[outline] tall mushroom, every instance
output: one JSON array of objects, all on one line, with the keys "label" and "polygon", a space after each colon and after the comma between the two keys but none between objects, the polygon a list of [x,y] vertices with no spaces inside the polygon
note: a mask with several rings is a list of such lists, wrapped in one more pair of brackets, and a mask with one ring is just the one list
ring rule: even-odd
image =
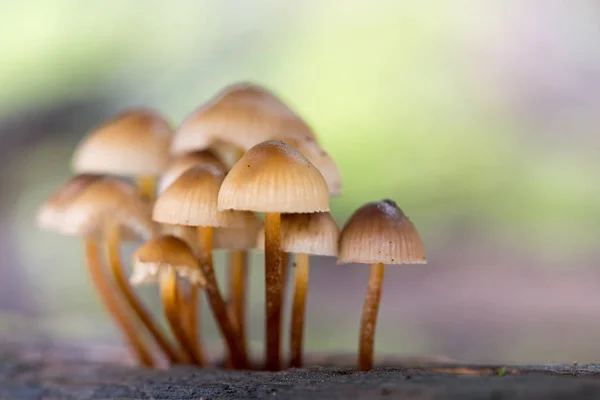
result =
[{"label": "tall mushroom", "polygon": [[329,211],[329,193],[327,185],[321,173],[300,153],[288,145],[280,141],[267,141],[253,147],[233,166],[223,182],[219,192],[218,205],[220,210],[235,210],[261,212],[265,212],[265,291],[266,325],[266,369],[277,371],[280,367],[281,303],[282,282],[281,275],[281,258],[280,235],[281,213],[305,213]]},{"label": "tall mushroom", "polygon": [[130,280],[132,284],[136,285],[154,283],[158,282],[165,314],[170,327],[174,335],[181,344],[191,361],[200,366],[205,365],[205,356],[198,345],[191,342],[192,339],[184,327],[178,303],[179,291],[177,287],[179,277],[189,282],[196,287],[202,288],[206,285],[206,281],[193,251],[183,240],[169,235],[163,235],[148,241],[136,250],[133,256],[134,266]]},{"label": "tall mushroom", "polygon": [[90,134],[79,143],[75,151],[72,162],[72,168],[77,173],[85,173],[106,174],[133,178],[137,181],[140,192],[146,198],[153,199],[156,191],[156,177],[162,173],[170,159],[169,148],[174,131],[165,118],[155,110],[140,108],[123,112],[94,129]]},{"label": "tall mushroom", "polygon": [[212,310],[221,332],[224,337],[231,355],[234,368],[245,368],[249,367],[249,361],[243,351],[242,340],[237,334],[218,286],[213,266],[212,256],[213,244],[213,227],[222,227],[235,225],[236,219],[236,213],[229,211],[217,211],[217,204],[218,192],[225,175],[221,169],[208,165],[192,167],[185,172],[159,196],[153,210],[153,219],[161,223],[196,226],[198,234],[198,249],[201,268],[207,280],[206,291]]},{"label": "tall mushroom", "polygon": [[95,183],[103,179],[103,176],[84,174],[75,176],[54,192],[51,196],[40,208],[37,215],[37,222],[40,228],[54,231],[65,235],[83,237],[85,245],[86,263],[92,283],[104,306],[112,317],[128,343],[132,352],[140,364],[146,366],[153,366],[154,362],[150,353],[135,325],[135,319],[131,316],[129,310],[124,306],[122,297],[114,290],[113,285],[103,269],[98,242],[102,235],[101,229],[97,224],[91,223],[85,215],[75,218],[68,214],[72,209],[72,205],[85,190]]},{"label": "tall mushroom", "polygon": [[90,186],[70,204],[65,216],[69,223],[85,223],[89,228],[101,231],[108,255],[109,265],[117,286],[130,307],[151,335],[170,362],[175,363],[184,361],[180,352],[172,345],[129,285],[120,256],[120,247],[121,237],[131,233],[136,233],[138,237],[147,238],[151,237],[156,233],[157,228],[150,218],[151,207],[140,198],[133,186],[121,180],[114,178],[104,178]]},{"label": "tall mushroom", "polygon": [[355,211],[342,230],[339,242],[339,263],[358,263],[371,264],[369,282],[361,320],[358,363],[361,370],[369,370],[373,367],[374,344],[375,331],[383,281],[384,269],[384,264],[425,264],[426,260],[424,247],[421,239],[413,224],[394,201],[388,199],[366,204]]}]

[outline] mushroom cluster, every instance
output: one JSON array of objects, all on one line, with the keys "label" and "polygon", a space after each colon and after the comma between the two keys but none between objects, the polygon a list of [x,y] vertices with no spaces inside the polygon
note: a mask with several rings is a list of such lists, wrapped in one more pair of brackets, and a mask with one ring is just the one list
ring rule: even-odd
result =
[{"label": "mushroom cluster", "polygon": [[[248,252],[255,250],[265,252],[265,356],[261,368],[273,371],[282,369],[281,340],[284,291],[289,257],[294,256],[292,317],[289,331],[290,349],[288,367],[302,367],[304,319],[311,255],[338,257],[338,262],[372,264],[361,322],[358,363],[361,370],[372,369],[375,331],[385,264],[425,264],[424,246],[414,226],[392,200],[369,203],[359,208],[340,231],[329,211],[329,198],[341,194],[341,176],[333,160],[321,147],[310,126],[271,92],[255,84],[236,84],[227,87],[187,117],[176,131],[157,110],[133,109],[118,115],[93,130],[76,148],[72,161],[73,177],[53,193],[39,209],[37,217],[39,227],[84,238],[86,264],[97,295],[109,313],[139,364],[153,368],[164,358],[170,364],[208,365],[199,322],[199,293],[204,292],[227,349],[226,366],[237,369],[256,368],[249,355],[245,318],[247,298]],[[136,285],[158,284],[163,309],[172,337],[162,330],[154,315],[135,293]],[[223,295],[213,264],[213,251],[223,250],[229,253],[227,296]],[[123,242],[144,242],[134,253],[129,277],[120,253]]]}]

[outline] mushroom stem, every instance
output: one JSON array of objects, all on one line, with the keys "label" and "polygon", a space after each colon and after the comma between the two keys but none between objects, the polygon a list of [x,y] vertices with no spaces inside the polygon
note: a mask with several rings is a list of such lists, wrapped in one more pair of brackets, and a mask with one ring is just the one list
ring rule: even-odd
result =
[{"label": "mushroom stem", "polygon": [[149,200],[154,200],[156,195],[157,186],[157,182],[155,178],[151,176],[140,176],[136,178],[139,193],[143,197]]},{"label": "mushroom stem", "polygon": [[199,243],[199,256],[200,264],[206,280],[206,291],[210,305],[218,326],[227,344],[233,367],[241,369],[245,369],[249,367],[249,361],[243,351],[242,339],[237,334],[226,304],[221,295],[213,266],[212,253],[212,245],[213,231],[212,227],[202,227],[197,227]]},{"label": "mushroom stem", "polygon": [[282,290],[282,255],[280,247],[280,235],[281,213],[265,213],[265,287],[266,339],[266,352],[265,369],[275,371],[280,369],[280,347],[281,325],[282,314],[281,312]]},{"label": "mushroom stem", "polygon": [[230,254],[230,305],[237,333],[241,339],[243,352],[247,355],[246,336],[245,313],[247,290],[247,277],[248,273],[247,262],[247,251],[232,251]]},{"label": "mushroom stem", "polygon": [[296,261],[294,280],[294,292],[291,321],[290,338],[290,351],[291,355],[290,362],[290,367],[298,368],[302,366],[302,349],[304,326],[304,322],[306,298],[309,278],[309,268],[310,260],[308,254],[298,253],[295,256],[295,263]]},{"label": "mushroom stem", "polygon": [[130,286],[121,262],[119,247],[120,237],[120,229],[118,224],[112,222],[107,224],[105,235],[107,244],[108,258],[111,270],[118,288],[126,302],[149,332],[171,363],[177,363],[186,362],[186,360],[171,344],[156,324],[151,315],[145,308]]},{"label": "mushroom stem", "polygon": [[172,268],[161,272],[159,281],[161,298],[165,315],[173,334],[182,347],[186,350],[190,360],[194,363],[199,365],[203,365],[204,361],[201,354],[196,354],[189,339],[188,333],[182,324],[178,307],[178,301],[179,295],[177,277],[176,271]]},{"label": "mushroom stem", "polygon": [[140,364],[147,367],[153,367],[154,363],[150,354],[143,343],[134,325],[124,312],[117,296],[110,284],[102,268],[100,261],[100,254],[99,247],[95,240],[89,238],[85,240],[86,262],[91,280],[104,306],[115,321],[117,326],[128,343],[132,351]]},{"label": "mushroom stem", "polygon": [[188,298],[184,300],[184,314],[186,321],[184,326],[186,326],[192,347],[194,352],[204,359],[204,352],[200,343],[198,324],[198,314],[199,310],[198,303],[199,300],[198,295],[200,288],[194,284],[190,284]]},{"label": "mushroom stem", "polygon": [[367,292],[364,304],[361,321],[359,348],[359,359],[358,361],[360,370],[366,371],[371,369],[373,365],[374,345],[375,331],[380,301],[381,295],[382,285],[384,274],[384,264],[380,263],[376,263],[371,265]]}]

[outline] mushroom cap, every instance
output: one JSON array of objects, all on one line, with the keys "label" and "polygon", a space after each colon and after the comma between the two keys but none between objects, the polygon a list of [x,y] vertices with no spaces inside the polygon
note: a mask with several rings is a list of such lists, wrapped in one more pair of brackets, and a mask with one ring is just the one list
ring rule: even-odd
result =
[{"label": "mushroom cap", "polygon": [[[309,255],[338,256],[338,243],[340,231],[335,221],[329,212],[323,212],[321,213],[282,214],[281,219],[281,249],[285,252],[309,254]],[[257,236],[257,247],[260,251],[264,251],[264,229],[261,229]]]},{"label": "mushroom cap", "polygon": [[156,111],[148,109],[134,109],[120,114],[96,128],[85,138],[80,142],[75,151],[72,161],[72,169],[78,173],[88,173],[107,174],[123,176],[158,176],[164,169],[169,161],[169,148],[173,130],[165,118]]},{"label": "mushroom cap", "polygon": [[256,238],[258,233],[261,228],[262,224],[255,214],[251,212],[241,211],[236,213],[236,218],[235,227],[228,227],[216,228],[214,231],[213,245],[214,249],[220,249],[234,251],[238,251],[252,249],[256,248]]},{"label": "mushroom cap", "polygon": [[153,213],[153,219],[161,223],[194,226],[221,227],[234,225],[236,217],[234,211],[218,211],[217,206],[218,193],[225,175],[221,169],[211,165],[199,165],[191,168],[186,171],[160,194],[154,206]]},{"label": "mushroom cap", "polygon": [[341,195],[342,178],[339,169],[333,160],[327,152],[320,148],[317,142],[309,137],[285,136],[281,136],[274,139],[275,140],[280,140],[293,147],[301,153],[320,171],[328,185],[330,194],[332,196],[337,196]]},{"label": "mushroom cap", "polygon": [[421,239],[414,225],[397,205],[394,201],[387,199],[377,202],[368,203],[356,210],[342,230],[339,241],[339,254],[338,263],[349,263],[353,262],[371,264],[375,263],[394,264],[426,264],[425,250]]},{"label": "mushroom cap", "polygon": [[74,199],[78,196],[91,184],[103,178],[103,175],[85,174],[81,174],[73,177],[66,182],[54,191],[50,196],[38,209],[36,217],[36,221],[39,228],[54,231],[60,231],[63,220],[63,215],[65,210]]},{"label": "mushroom cap", "polygon": [[171,148],[172,153],[176,154],[188,151],[209,148],[214,141],[219,140],[231,143],[246,150],[263,141],[280,134],[301,135],[314,137],[310,128],[303,120],[272,93],[266,89],[254,84],[244,83],[226,87],[207,103],[188,116],[177,132],[173,140]]},{"label": "mushroom cap", "polygon": [[160,224],[160,229],[161,235],[168,235],[176,237],[182,240],[197,254],[198,248],[198,238],[197,231],[195,227],[182,225],[164,224]]},{"label": "mushroom cap", "polygon": [[192,249],[182,240],[176,237],[168,235],[163,235],[150,240],[136,250],[133,255],[133,271],[129,281],[134,285],[154,283],[158,281],[159,275],[162,271],[175,270],[179,276],[186,279],[192,283],[203,287],[206,285],[206,281],[196,257]]},{"label": "mushroom cap", "polygon": [[316,167],[299,152],[292,147],[280,141],[268,141],[259,144],[250,149],[232,168],[224,180],[219,193],[218,204],[220,210],[242,210],[260,212],[300,213],[322,212],[329,211],[329,190],[323,177]]},{"label": "mushroom cap", "polygon": [[190,168],[197,165],[212,165],[225,171],[227,170],[224,164],[212,151],[202,150],[183,154],[170,162],[161,176],[159,183],[159,193],[163,192],[167,187],[171,184],[183,173]]},{"label": "mushroom cap", "polygon": [[104,178],[91,184],[86,188],[65,208],[59,232],[63,234],[78,236],[95,236],[100,234],[107,223],[114,223],[124,228],[126,238],[133,235],[143,238],[152,237],[156,232],[156,226],[150,218],[151,205],[140,197],[135,187],[127,182],[114,178]]}]

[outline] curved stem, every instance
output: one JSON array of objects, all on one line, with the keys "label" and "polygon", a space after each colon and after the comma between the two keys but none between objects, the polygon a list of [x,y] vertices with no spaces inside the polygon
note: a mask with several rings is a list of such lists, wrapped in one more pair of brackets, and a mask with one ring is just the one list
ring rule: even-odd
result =
[{"label": "curved stem", "polygon": [[109,263],[118,288],[121,293],[130,307],[141,321],[145,327],[150,333],[171,364],[172,363],[180,363],[188,361],[174,348],[156,324],[149,312],[145,308],[130,286],[121,263],[119,244],[120,240],[120,229],[118,224],[111,223],[107,225],[106,237]]},{"label": "curved stem", "polygon": [[364,304],[361,321],[359,348],[359,368],[364,371],[372,369],[373,364],[375,331],[380,301],[382,285],[384,274],[384,265],[381,263],[371,265],[367,292]]},{"label": "curved stem", "polygon": [[126,340],[141,365],[149,367],[153,367],[154,363],[149,352],[141,340],[136,328],[128,317],[123,311],[124,310],[112,288],[101,266],[99,246],[93,239],[89,238],[85,240],[85,246],[86,262],[92,282],[103,304],[111,316],[115,321],[117,326]]},{"label": "curved stem", "polygon": [[177,340],[188,353],[190,359],[196,364],[202,364],[203,360],[197,356],[194,352],[187,332],[181,323],[181,320],[178,307],[178,299],[179,295],[178,291],[177,276],[175,270],[170,268],[161,272],[160,277],[160,290],[161,298],[165,315],[173,334]]},{"label": "curved stem", "polygon": [[157,182],[155,178],[151,176],[140,176],[136,178],[137,185],[139,194],[148,200],[154,200],[156,196],[157,186]]},{"label": "curved stem", "polygon": [[275,371],[280,369],[280,347],[281,325],[282,314],[281,312],[282,290],[282,261],[280,245],[280,229],[281,217],[280,213],[265,213],[265,303],[266,325],[266,352],[265,369]]},{"label": "curved stem", "polygon": [[200,264],[205,276],[207,283],[205,288],[212,311],[218,326],[226,342],[234,368],[239,368],[244,369],[249,367],[249,362],[242,349],[242,343],[241,339],[237,334],[229,314],[227,306],[220,292],[213,266],[212,253],[212,245],[213,229],[210,227],[198,227],[199,251]]},{"label": "curved stem", "polygon": [[247,290],[247,277],[248,273],[247,260],[247,251],[232,251],[230,254],[230,304],[235,326],[238,335],[241,339],[242,343],[242,350],[247,358],[246,332],[245,313]]},{"label": "curved stem", "polygon": [[306,297],[309,279],[309,271],[310,259],[308,254],[297,253],[295,256],[296,263],[294,281],[294,290],[291,322],[290,335],[290,350],[291,356],[290,363],[290,367],[298,368],[302,366],[302,350]]}]

